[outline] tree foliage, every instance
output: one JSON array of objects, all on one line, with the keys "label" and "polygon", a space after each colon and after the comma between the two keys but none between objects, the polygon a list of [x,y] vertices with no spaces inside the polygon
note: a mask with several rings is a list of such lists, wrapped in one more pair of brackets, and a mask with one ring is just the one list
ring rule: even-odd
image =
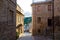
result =
[{"label": "tree foliage", "polygon": [[25,17],[24,20],[24,24],[27,24],[31,22],[32,21],[32,17]]}]

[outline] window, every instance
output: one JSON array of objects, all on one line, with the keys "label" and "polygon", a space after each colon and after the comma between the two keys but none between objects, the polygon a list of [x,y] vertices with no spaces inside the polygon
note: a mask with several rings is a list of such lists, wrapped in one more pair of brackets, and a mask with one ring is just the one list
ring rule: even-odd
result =
[{"label": "window", "polygon": [[39,34],[41,32],[39,28],[38,31]]},{"label": "window", "polygon": [[51,5],[48,5],[48,11],[51,11]]},{"label": "window", "polygon": [[39,13],[40,9],[40,6],[37,6],[37,10]]},{"label": "window", "polygon": [[10,11],[10,19],[11,17],[10,21],[13,22],[13,13],[14,13],[11,9]]},{"label": "window", "polygon": [[21,22],[21,16],[19,14],[18,18],[18,22]]},{"label": "window", "polygon": [[52,26],[52,19],[48,19],[48,26]]},{"label": "window", "polygon": [[21,34],[22,32],[22,27],[21,29]]},{"label": "window", "polygon": [[41,22],[41,18],[39,17],[37,17],[37,23],[40,23]]}]

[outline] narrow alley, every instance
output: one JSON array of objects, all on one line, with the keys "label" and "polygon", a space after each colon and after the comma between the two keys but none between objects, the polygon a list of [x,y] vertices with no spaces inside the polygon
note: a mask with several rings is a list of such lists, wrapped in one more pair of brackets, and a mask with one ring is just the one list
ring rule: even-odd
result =
[{"label": "narrow alley", "polygon": [[[40,0],[17,0],[17,7],[16,20],[16,39],[19,40],[55,40],[53,39],[58,40],[60,40],[60,6],[58,6],[60,2],[60,1],[54,0],[42,0],[44,1]],[[22,3],[21,4],[21,2],[22,2]],[[57,5],[57,6],[56,7],[56,5]],[[56,13],[57,13],[57,14],[56,15]],[[33,35],[33,36],[32,37],[32,35]]]},{"label": "narrow alley", "polygon": [[27,32],[26,32],[22,35],[23,36],[16,40],[53,40],[49,38],[48,37],[40,36],[32,36],[31,33]]}]

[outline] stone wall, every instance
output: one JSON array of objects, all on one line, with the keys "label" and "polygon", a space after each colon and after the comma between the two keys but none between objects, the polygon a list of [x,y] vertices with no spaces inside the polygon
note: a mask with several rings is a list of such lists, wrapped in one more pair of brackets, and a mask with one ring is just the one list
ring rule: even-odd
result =
[{"label": "stone wall", "polygon": [[[16,23],[15,23],[16,20],[15,20],[15,17],[16,17],[16,2],[14,3],[12,1],[9,0],[0,0],[0,40],[16,40]],[[10,12],[13,11],[13,12]],[[10,10],[12,10],[10,11]],[[15,0],[16,1],[16,0]],[[10,13],[11,13],[11,14]],[[12,14],[12,15],[11,15]]]},{"label": "stone wall", "polygon": [[[47,23],[48,19],[49,18],[53,17],[50,15],[52,15],[52,11],[48,11],[48,5],[49,5],[53,4],[49,1],[49,2],[36,3],[33,3],[32,6],[32,13],[33,11],[32,16],[34,17],[32,17],[33,29],[33,33],[34,35],[38,35],[43,34],[43,29],[44,31],[47,26],[48,28],[48,21]],[[41,22],[39,23],[37,22],[38,18],[39,16],[41,18]],[[40,30],[40,33],[37,31]]]},{"label": "stone wall", "polygon": [[[57,16],[59,16],[59,20],[60,20],[60,0],[54,0],[54,14],[55,18]],[[54,30],[55,34],[55,40],[60,40],[60,26],[56,26],[55,24],[55,32]],[[58,22],[59,22],[60,21],[58,21]],[[59,25],[60,25],[60,24],[59,23]]]}]

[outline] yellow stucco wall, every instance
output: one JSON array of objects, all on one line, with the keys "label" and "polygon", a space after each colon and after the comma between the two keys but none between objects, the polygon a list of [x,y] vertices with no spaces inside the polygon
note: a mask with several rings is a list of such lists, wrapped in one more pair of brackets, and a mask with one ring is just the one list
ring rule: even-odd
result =
[{"label": "yellow stucco wall", "polygon": [[16,12],[17,10],[16,15],[16,28],[18,25],[22,24],[22,26],[20,26],[17,28],[16,29],[16,31],[20,33],[20,34],[23,33],[24,33],[24,15],[21,13],[24,13],[20,11],[23,10],[18,6],[17,5],[17,9]]}]

